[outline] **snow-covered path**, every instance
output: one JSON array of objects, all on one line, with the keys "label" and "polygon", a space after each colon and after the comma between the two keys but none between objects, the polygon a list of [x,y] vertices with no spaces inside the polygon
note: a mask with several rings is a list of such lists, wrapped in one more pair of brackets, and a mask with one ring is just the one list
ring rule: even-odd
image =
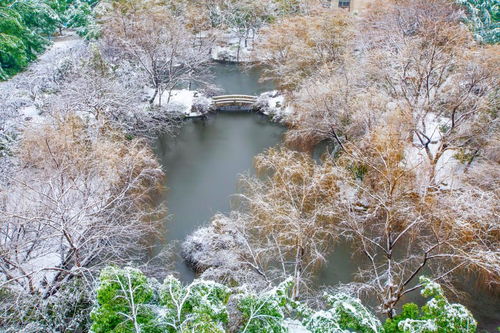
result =
[{"label": "snow-covered path", "polygon": [[52,44],[37,60],[30,64],[27,69],[8,80],[0,83],[0,131],[14,130],[10,126],[19,126],[20,122],[36,119],[39,115],[37,105],[40,96],[47,92],[56,83],[58,73],[61,69],[64,61],[70,56],[75,56],[82,47],[85,42],[74,33],[69,32],[62,36],[54,39]]}]

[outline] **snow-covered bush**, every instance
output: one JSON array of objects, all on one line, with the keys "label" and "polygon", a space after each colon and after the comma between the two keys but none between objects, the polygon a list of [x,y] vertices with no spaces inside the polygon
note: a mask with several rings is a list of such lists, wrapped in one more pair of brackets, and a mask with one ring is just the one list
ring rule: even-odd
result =
[{"label": "snow-covered bush", "polygon": [[238,307],[242,314],[244,319],[241,325],[241,332],[270,332],[275,333],[290,332],[291,328],[299,326],[302,332],[320,333],[329,332],[359,332],[374,333],[383,332],[381,323],[369,309],[362,305],[360,300],[344,293],[324,295],[327,305],[326,309],[314,309],[302,302],[294,300],[290,297],[293,286],[293,279],[289,278],[271,290],[259,293],[245,293],[235,296],[239,300]]},{"label": "snow-covered bush", "polygon": [[161,286],[155,279],[149,279],[139,270],[128,267],[123,269],[108,267],[102,271],[100,278],[100,284],[97,289],[97,306],[91,314],[93,324],[91,330],[93,332],[184,332],[204,332],[209,333],[224,332],[224,326],[228,320],[228,315],[226,305],[229,298],[229,289],[222,285],[211,281],[197,280],[185,287],[173,276],[168,276]]},{"label": "snow-covered bush", "polygon": [[152,284],[142,272],[136,269],[127,267],[123,269],[108,267],[101,272],[100,279],[100,284],[96,292],[97,298],[98,306],[91,314],[92,323],[91,332],[138,332],[145,329],[149,332],[160,332],[160,330],[155,328],[156,324],[155,320],[156,318],[153,306],[155,299],[155,293]]},{"label": "snow-covered bush", "polygon": [[189,285],[183,287],[181,283],[177,279],[172,276],[168,276],[165,280],[159,291],[160,299],[160,307],[155,310],[159,315],[158,319],[161,326],[165,328],[167,332],[201,332],[211,333],[224,332],[224,327],[228,320],[227,304],[230,294],[230,289],[221,284],[204,280],[196,280]]},{"label": "snow-covered bush", "polygon": [[236,296],[238,299],[238,309],[242,312],[243,322],[241,325],[241,332],[253,332],[251,333],[264,332],[275,333],[288,332],[288,324],[286,320],[287,315],[287,311],[293,303],[289,297],[290,291],[293,285],[292,279],[288,279],[276,287],[266,292],[260,293],[244,293]]},{"label": "snow-covered bush", "polygon": [[500,3],[496,0],[458,0],[457,2],[465,7],[468,15],[467,22],[470,24],[476,38],[482,42],[494,44],[500,43]]},{"label": "snow-covered bush", "polygon": [[444,296],[441,286],[424,277],[419,280],[424,287],[422,296],[433,298],[420,311],[415,304],[406,305],[402,314],[382,325],[375,315],[356,298],[344,293],[325,294],[326,305],[320,309],[311,307],[304,302],[292,298],[293,278],[288,278],[277,286],[261,292],[250,291],[244,286],[232,289],[216,282],[198,279],[185,286],[177,279],[169,275],[161,286],[155,279],[149,279],[139,270],[128,267],[123,269],[108,267],[102,271],[97,292],[97,305],[90,316],[93,321],[92,332],[194,332],[217,333],[230,332],[253,333],[283,333],[287,332],[334,333],[361,332],[365,333],[402,332],[475,332],[476,322],[468,310],[460,304],[450,304]]},{"label": "snow-covered bush", "polygon": [[337,332],[352,331],[370,333],[382,332],[382,326],[380,322],[373,313],[364,306],[359,299],[343,293],[340,293],[335,295],[327,294],[324,296],[329,307],[326,311],[316,311],[308,309],[303,306],[299,308],[304,314],[303,325],[312,332],[316,333],[327,332]]},{"label": "snow-covered bush", "polygon": [[237,286],[245,285],[251,289],[255,289],[259,290],[265,288],[268,284],[266,280],[258,270],[258,264],[254,261],[255,257],[250,253],[249,240],[246,234],[245,217],[235,213],[228,216],[218,214],[213,218],[211,224],[205,227],[200,228],[190,235],[187,238],[182,245],[182,253],[185,260],[200,274],[200,278],[212,280],[230,285]]},{"label": "snow-covered bush", "polygon": [[255,106],[259,111],[268,116],[275,121],[282,121],[284,118],[292,113],[292,107],[285,105],[285,96],[280,93],[280,92],[275,90],[262,93],[258,98]]},{"label": "snow-covered bush", "polygon": [[19,332],[28,333],[53,332],[87,332],[90,325],[89,314],[94,296],[93,291],[81,278],[76,278],[63,286],[57,295],[51,296],[45,299],[40,295],[30,295],[10,289],[4,288],[0,288],[0,331],[4,333],[15,333]]},{"label": "snow-covered bush", "polygon": [[402,313],[393,319],[388,319],[384,326],[386,332],[402,332],[413,333],[436,332],[476,332],[477,324],[472,314],[465,306],[455,303],[450,303],[444,295],[442,288],[438,283],[432,281],[428,278],[422,276],[419,281],[423,286],[421,293],[424,297],[431,298],[420,310],[416,304],[410,303],[404,305]]}]

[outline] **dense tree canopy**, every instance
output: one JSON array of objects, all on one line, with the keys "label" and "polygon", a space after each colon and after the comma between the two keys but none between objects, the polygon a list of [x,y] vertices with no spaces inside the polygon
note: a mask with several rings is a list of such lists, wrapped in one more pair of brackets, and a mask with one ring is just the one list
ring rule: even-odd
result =
[{"label": "dense tree canopy", "polygon": [[71,27],[76,28],[85,26],[90,23],[91,7],[96,4],[97,0],[9,0],[0,2],[0,80],[4,80],[25,68],[29,62],[34,60],[39,53],[49,44],[49,38],[59,29],[63,27]]}]

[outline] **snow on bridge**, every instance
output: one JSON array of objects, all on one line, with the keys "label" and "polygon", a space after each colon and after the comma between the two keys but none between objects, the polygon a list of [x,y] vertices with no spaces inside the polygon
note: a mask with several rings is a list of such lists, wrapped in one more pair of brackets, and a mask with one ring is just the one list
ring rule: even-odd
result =
[{"label": "snow on bridge", "polygon": [[212,97],[212,107],[218,110],[231,111],[252,110],[257,100],[257,96],[247,95],[221,95]]}]

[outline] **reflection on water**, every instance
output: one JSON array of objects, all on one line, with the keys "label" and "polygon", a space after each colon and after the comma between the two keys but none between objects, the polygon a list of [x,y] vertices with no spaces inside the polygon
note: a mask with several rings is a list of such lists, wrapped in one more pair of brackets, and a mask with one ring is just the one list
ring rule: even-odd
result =
[{"label": "reflection on water", "polygon": [[247,68],[235,64],[219,63],[215,63],[211,69],[214,75],[214,84],[222,89],[224,94],[235,94],[258,95],[266,91],[274,90],[275,88],[274,84],[270,81],[262,82],[258,82],[261,74],[261,69],[255,67]]},{"label": "reflection on water", "polygon": [[[270,122],[263,116],[253,113],[233,113],[227,112],[214,115],[205,120],[191,120],[186,122],[179,135],[174,138],[165,135],[158,138],[156,151],[166,172],[168,189],[165,198],[171,218],[167,226],[167,241],[182,240],[196,228],[209,222],[210,218],[217,212],[228,212],[230,197],[237,192],[238,175],[252,170],[253,157],[266,149],[279,143],[284,129],[283,127]],[[188,280],[194,276],[191,270],[181,263],[177,266],[183,279]]]}]

